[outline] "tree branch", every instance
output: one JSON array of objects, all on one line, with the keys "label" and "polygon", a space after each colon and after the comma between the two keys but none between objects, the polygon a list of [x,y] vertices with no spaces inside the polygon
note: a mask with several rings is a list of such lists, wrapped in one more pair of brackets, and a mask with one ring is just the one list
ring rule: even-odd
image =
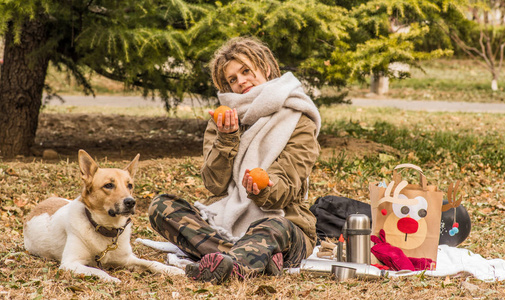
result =
[{"label": "tree branch", "polygon": [[[100,69],[93,69],[96,73],[112,80],[118,81],[123,83],[125,79],[126,78],[109,72],[102,68],[98,68]],[[139,80],[133,80],[132,85],[139,87],[148,88],[146,89],[155,90],[160,88],[156,86],[155,85],[145,81]],[[180,78],[175,76],[161,75],[164,79],[169,80],[179,80]]]},{"label": "tree branch", "polygon": [[502,43],[500,46],[500,57],[498,69],[498,75],[500,72],[502,67],[504,56],[505,43]]},{"label": "tree branch", "polygon": [[108,15],[108,11],[107,8],[96,5],[89,5],[88,8],[89,11],[98,15],[106,16]]},{"label": "tree branch", "polygon": [[[481,54],[489,68],[492,73],[494,72],[493,59],[492,57],[489,57],[490,53],[490,51],[489,51],[491,46],[487,44],[489,44],[489,37],[484,33],[482,29],[481,28],[480,34],[479,43],[481,46],[482,54]],[[485,45],[483,41],[484,37],[486,38],[486,43]]]},{"label": "tree branch", "polygon": [[473,59],[483,66],[491,71],[488,65],[487,64],[482,62],[478,57],[478,56],[484,58],[486,61],[485,54],[480,52],[477,48],[468,46],[458,35],[445,28],[440,23],[436,22],[434,23],[451,38],[463,51]]}]

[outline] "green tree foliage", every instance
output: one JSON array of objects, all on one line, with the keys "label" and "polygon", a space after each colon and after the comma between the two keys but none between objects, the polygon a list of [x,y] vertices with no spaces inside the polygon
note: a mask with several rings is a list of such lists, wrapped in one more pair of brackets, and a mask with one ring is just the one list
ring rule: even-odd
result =
[{"label": "green tree foliage", "polygon": [[[178,104],[186,95],[198,95],[205,98],[216,95],[212,86],[207,65],[213,53],[225,40],[235,36],[250,35],[258,37],[268,44],[278,58],[282,69],[293,72],[311,87],[334,86],[341,88],[352,80],[363,80],[372,73],[388,74],[388,63],[399,61],[415,66],[419,60],[445,55],[451,52],[438,49],[426,52],[420,51],[414,47],[430,30],[433,20],[443,18],[444,15],[462,18],[461,8],[467,2],[462,0],[370,0],[223,0],[219,1],[197,0],[132,0],[114,1],[92,0],[83,1],[25,0],[1,0],[0,5],[0,35],[13,36],[13,44],[21,44],[29,26],[37,23],[45,28],[47,35],[42,44],[26,58],[29,65],[30,57],[43,56],[59,69],[67,72],[81,84],[85,93],[94,94],[88,81],[89,75],[96,73],[125,83],[126,88],[140,88],[146,96],[158,96],[166,100],[167,108]],[[0,104],[8,105],[12,92],[8,95],[0,89]],[[405,26],[411,28],[408,33],[395,32],[394,26]],[[29,101],[41,103],[41,93]],[[6,47],[4,57],[7,58],[10,47]],[[2,71],[11,69],[6,64]]]},{"label": "green tree foliage", "polygon": [[[437,48],[424,51],[414,47],[422,42],[424,37],[437,27],[434,21],[442,19],[447,16],[452,16],[459,19],[465,18],[463,9],[466,5],[466,1],[457,1],[397,0],[393,1],[385,0],[369,1],[353,8],[350,15],[359,21],[357,28],[351,33],[352,39],[350,53],[353,62],[351,77],[362,80],[371,73],[380,74],[388,76],[392,75],[388,67],[391,62],[402,62],[414,67],[419,67],[418,62],[424,60],[452,54],[450,49]],[[405,76],[409,74],[399,74]]]},{"label": "green tree foliage", "polygon": [[348,17],[348,11],[343,7],[326,5],[318,1],[309,0],[276,1],[266,0],[237,0],[224,5],[220,5],[192,28],[190,32],[190,38],[193,43],[192,47],[195,51],[195,58],[207,61],[215,49],[230,37],[248,35],[259,37],[266,42],[278,58],[282,70],[294,72],[311,86],[320,86],[324,84],[345,85],[346,81],[342,74],[348,73],[346,63],[340,64],[343,69],[335,69],[338,73],[333,78],[325,75],[325,66],[323,62],[329,59],[336,47],[345,48],[346,44],[341,41],[349,39],[348,29],[356,26],[356,21]]},{"label": "green tree foliage", "polygon": [[[389,0],[367,1],[325,1],[295,0],[289,1],[237,0],[224,4],[218,3],[217,7],[191,29],[190,39],[196,44],[199,52],[195,55],[204,61],[227,38],[240,35],[253,35],[265,40],[279,58],[282,69],[292,71],[312,87],[333,86],[342,87],[352,80],[364,80],[372,73],[391,75],[388,67],[391,62],[402,62],[417,67],[420,60],[429,59],[452,54],[451,50],[436,49],[427,51],[416,50],[415,45],[421,43],[423,36],[429,33],[434,24],[430,19],[440,19],[443,14],[465,18],[461,7],[467,2],[455,0],[439,1],[407,0],[395,1]],[[396,32],[397,28],[411,28],[408,33]]]},{"label": "green tree foliage", "polygon": [[[213,95],[214,91],[210,83],[206,66],[214,50],[228,38],[241,35],[251,35],[259,37],[271,47],[279,59],[282,69],[295,72],[313,86],[331,85],[343,86],[351,79],[363,79],[372,72],[388,72],[388,64],[398,60],[415,66],[419,60],[446,55],[448,51],[435,50],[428,52],[415,51],[413,45],[429,32],[430,26],[426,21],[432,18],[458,9],[465,2],[459,1],[396,0],[360,1],[327,1],[306,0],[272,1],[266,0],[206,1],[56,1],[44,0],[23,2],[16,0],[10,0],[0,5],[0,30],[5,31],[9,22],[14,22],[14,30],[18,35],[20,26],[25,18],[35,18],[38,11],[50,15],[51,38],[45,50],[51,52],[51,59],[54,64],[70,72],[82,85],[86,93],[94,93],[86,80],[86,72],[91,70],[112,79],[125,82],[128,87],[142,87],[146,96],[156,90],[162,98],[180,100],[186,91],[208,96]],[[392,23],[400,27],[413,26],[409,34],[397,34],[392,29]]]},{"label": "green tree foliage", "polygon": [[184,33],[197,16],[204,12],[205,5],[194,5],[181,1],[57,1],[44,0],[27,2],[19,1],[7,1],[0,5],[0,15],[5,16],[0,20],[1,30],[8,30],[7,24],[11,24],[18,43],[22,24],[28,19],[36,18],[38,13],[50,16],[46,24],[51,35],[44,49],[33,49],[48,52],[53,64],[73,75],[82,86],[85,93],[93,93],[92,87],[88,84],[86,73],[92,71],[118,81],[123,81],[129,87],[141,87],[145,94],[155,90],[164,98],[171,96],[180,99],[184,93],[186,72],[182,70],[184,66],[186,37]]}]

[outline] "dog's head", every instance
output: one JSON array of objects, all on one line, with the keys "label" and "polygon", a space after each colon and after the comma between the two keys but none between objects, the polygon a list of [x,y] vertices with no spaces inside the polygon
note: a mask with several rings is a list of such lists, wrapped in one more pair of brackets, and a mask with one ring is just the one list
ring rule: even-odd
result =
[{"label": "dog's head", "polygon": [[133,178],[137,170],[139,158],[139,153],[124,169],[108,168],[100,168],[87,152],[83,150],[79,150],[78,158],[81,175],[84,185],[81,197],[82,201],[90,211],[103,215],[107,215],[111,217],[122,216],[128,216],[135,213],[135,202],[133,195],[134,182]]}]

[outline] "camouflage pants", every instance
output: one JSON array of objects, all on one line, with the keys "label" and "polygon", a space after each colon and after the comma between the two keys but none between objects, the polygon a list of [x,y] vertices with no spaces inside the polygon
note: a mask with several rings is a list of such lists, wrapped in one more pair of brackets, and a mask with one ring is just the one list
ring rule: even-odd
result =
[{"label": "camouflage pants", "polygon": [[149,208],[149,216],[152,227],[165,238],[176,245],[193,260],[199,260],[206,254],[217,252],[226,253],[232,257],[249,273],[262,273],[274,254],[283,253],[284,267],[296,267],[300,265],[301,260],[307,257],[307,248],[312,249],[307,240],[302,230],[285,218],[279,217],[261,219],[252,223],[243,237],[234,244],[221,236],[200,216],[199,210],[184,200],[168,194],[163,194],[154,198]]}]

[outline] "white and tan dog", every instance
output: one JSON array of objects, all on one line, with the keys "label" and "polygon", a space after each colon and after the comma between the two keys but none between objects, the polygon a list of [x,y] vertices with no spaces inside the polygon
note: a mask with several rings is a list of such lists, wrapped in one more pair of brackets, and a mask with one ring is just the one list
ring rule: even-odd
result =
[{"label": "white and tan dog", "polygon": [[60,269],[69,270],[77,274],[94,275],[106,280],[120,282],[117,278],[110,276],[99,267],[112,267],[123,266],[131,269],[146,270],[157,273],[165,273],[171,275],[184,275],[184,270],[157,262],[137,258],[133,253],[130,243],[131,228],[130,217],[135,211],[135,201],[132,196],[133,188],[133,178],[138,166],[139,154],[123,170],[112,168],[99,168],[96,163],[84,150],[80,150],[78,156],[80,171],[84,185],[81,195],[73,201],[61,198],[52,197],[38,204],[28,216],[24,226],[24,240],[26,249],[32,254],[61,261]]}]

